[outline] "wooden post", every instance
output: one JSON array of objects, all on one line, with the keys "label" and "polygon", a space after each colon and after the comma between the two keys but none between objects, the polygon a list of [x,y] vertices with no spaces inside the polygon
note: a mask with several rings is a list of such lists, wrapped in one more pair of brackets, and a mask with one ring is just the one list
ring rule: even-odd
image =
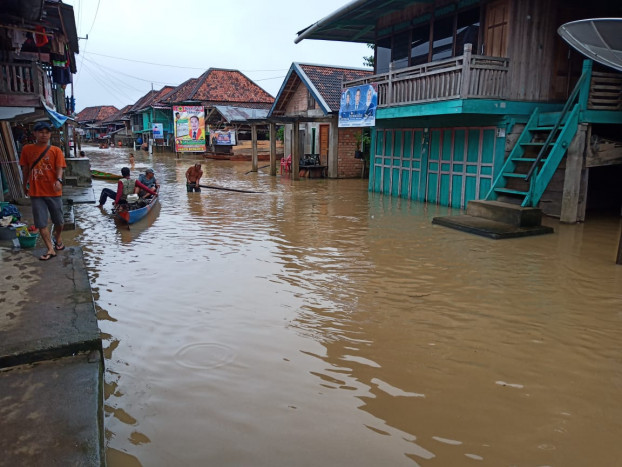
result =
[{"label": "wooden post", "polygon": [[389,65],[388,79],[387,98],[387,103],[385,104],[390,105],[393,103],[392,98],[393,92],[392,79],[393,65],[392,61]]},{"label": "wooden post", "polygon": [[299,180],[299,173],[300,151],[300,140],[299,131],[300,125],[298,120],[295,120],[293,124],[292,147],[292,155],[291,172],[291,176],[293,180]]},{"label": "wooden post", "polygon": [[617,263],[615,264],[622,265],[622,230],[621,232],[619,241],[618,252],[616,262]]},{"label": "wooden post", "polygon": [[68,131],[69,125],[66,121],[63,127],[64,139],[64,154],[67,158],[71,156],[69,145],[69,138]]},{"label": "wooden post", "polygon": [[276,123],[270,123],[269,126],[270,148],[270,176],[276,176],[277,172],[276,165]]},{"label": "wooden post", "polygon": [[327,172],[328,178],[338,178],[338,172],[339,162],[338,157],[339,153],[338,148],[338,138],[339,134],[338,121],[338,117],[336,116],[332,118],[330,123],[329,134],[329,142],[327,168]]},{"label": "wooden post", "polygon": [[581,124],[567,151],[566,160],[566,165],[562,199],[560,221],[564,223],[577,223],[579,216],[579,204],[584,156],[585,147],[586,141],[587,125]]},{"label": "wooden post", "polygon": [[472,44],[468,43],[464,45],[463,61],[462,72],[462,83],[460,95],[462,99],[468,98],[469,92],[470,79],[471,71],[471,66]]},{"label": "wooden post", "polygon": [[256,124],[251,124],[252,146],[252,165],[251,172],[258,172],[258,166],[257,133],[257,128]]}]

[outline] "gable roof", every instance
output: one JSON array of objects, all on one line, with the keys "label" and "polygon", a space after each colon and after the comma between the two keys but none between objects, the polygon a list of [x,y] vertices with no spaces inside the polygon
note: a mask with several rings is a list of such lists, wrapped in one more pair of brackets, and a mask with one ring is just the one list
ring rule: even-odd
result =
[{"label": "gable roof", "polygon": [[268,108],[275,101],[272,96],[238,70],[210,68],[198,78],[188,80],[180,86],[166,98],[166,102],[173,103],[188,101],[198,101],[208,104],[223,104]]},{"label": "gable roof", "polygon": [[176,89],[174,86],[165,86],[157,91],[149,91],[132,105],[129,111],[133,112],[137,112],[146,108],[152,106],[161,101],[172,92]]},{"label": "gable roof", "polygon": [[288,101],[298,87],[300,82],[304,84],[325,114],[339,111],[342,88],[342,82],[354,80],[373,75],[372,69],[339,67],[324,65],[293,63],[281,87],[269,115],[283,115]]},{"label": "gable roof", "polygon": [[107,119],[118,112],[120,110],[113,106],[93,106],[91,107],[86,107],[76,116],[76,120],[80,123],[93,122],[101,122]]},{"label": "gable roof", "polygon": [[113,114],[112,114],[103,121],[103,123],[109,123],[116,122],[129,119],[129,117],[127,113],[132,106],[130,105],[126,105],[125,107]]}]

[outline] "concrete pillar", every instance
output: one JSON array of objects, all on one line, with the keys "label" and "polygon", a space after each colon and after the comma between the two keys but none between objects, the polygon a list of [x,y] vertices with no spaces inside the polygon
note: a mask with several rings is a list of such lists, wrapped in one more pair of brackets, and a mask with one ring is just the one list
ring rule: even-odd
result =
[{"label": "concrete pillar", "polygon": [[270,148],[270,176],[276,176],[277,172],[276,165],[276,123],[270,123],[269,126]]},{"label": "concrete pillar", "polygon": [[327,172],[328,178],[338,178],[338,137],[339,133],[338,124],[338,120],[336,117],[331,120],[330,124],[329,135],[329,142],[327,168]]},{"label": "concrete pillar", "polygon": [[301,154],[300,153],[300,137],[299,133],[300,125],[298,119],[293,123],[292,146],[292,170],[291,175],[293,180],[299,180],[299,166]]},{"label": "concrete pillar", "polygon": [[560,221],[564,223],[575,223],[579,221],[579,203],[582,186],[582,174],[586,141],[587,125],[580,124],[577,133],[569,146],[566,157],[566,165],[562,199]]},{"label": "concrete pillar", "polygon": [[251,172],[258,172],[258,165],[257,132],[257,128],[256,124],[251,124],[252,146],[252,165]]}]

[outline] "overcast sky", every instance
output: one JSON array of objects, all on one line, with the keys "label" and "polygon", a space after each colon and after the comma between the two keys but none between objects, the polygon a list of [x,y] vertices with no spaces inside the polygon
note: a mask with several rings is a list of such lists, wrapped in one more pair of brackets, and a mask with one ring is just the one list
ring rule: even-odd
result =
[{"label": "overcast sky", "polygon": [[291,64],[297,62],[356,67],[363,67],[363,56],[372,53],[365,45],[326,41],[306,40],[294,45],[296,33],[348,3],[350,0],[232,0],[227,2],[208,0],[63,0],[73,6],[79,37],[88,39],[80,39],[80,52],[77,58],[78,73],[74,77],[74,92],[78,112],[86,107],[100,105],[115,105],[118,109],[135,101],[153,88],[157,90],[164,85],[178,85],[190,78],[199,76],[210,67],[238,69],[275,97]]}]

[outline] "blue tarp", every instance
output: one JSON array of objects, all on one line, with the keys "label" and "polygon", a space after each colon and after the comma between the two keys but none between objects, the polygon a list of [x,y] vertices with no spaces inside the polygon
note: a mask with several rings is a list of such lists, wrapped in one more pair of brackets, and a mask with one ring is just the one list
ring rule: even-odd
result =
[{"label": "blue tarp", "polygon": [[57,112],[44,105],[44,108],[50,119],[52,124],[55,128],[59,128],[64,125],[64,124],[68,118],[68,117]]}]

